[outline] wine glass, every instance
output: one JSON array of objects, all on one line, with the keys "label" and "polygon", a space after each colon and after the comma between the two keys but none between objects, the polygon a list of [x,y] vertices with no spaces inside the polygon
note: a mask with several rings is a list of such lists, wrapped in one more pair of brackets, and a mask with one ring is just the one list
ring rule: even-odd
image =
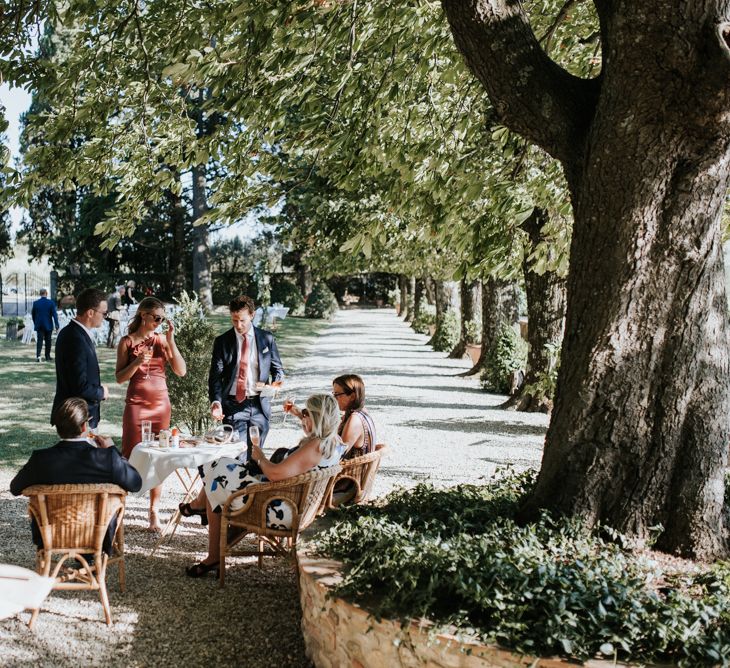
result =
[{"label": "wine glass", "polygon": [[283,405],[284,415],[283,424],[285,424],[289,413],[292,409],[294,405],[295,401],[294,397],[290,394],[287,394],[284,399]]},{"label": "wine glass", "polygon": [[249,434],[250,440],[253,445],[258,447],[260,442],[260,434],[258,426],[252,424],[249,428]]},{"label": "wine glass", "polygon": [[143,354],[147,356],[146,365],[147,363],[146,372],[143,377],[144,381],[150,378],[150,372],[151,360],[153,355],[154,343],[154,339],[148,344],[147,348]]}]

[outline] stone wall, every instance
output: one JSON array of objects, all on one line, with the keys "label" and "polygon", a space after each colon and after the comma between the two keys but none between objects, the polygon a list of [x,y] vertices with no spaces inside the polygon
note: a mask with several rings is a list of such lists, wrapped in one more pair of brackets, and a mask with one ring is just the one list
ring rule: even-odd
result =
[{"label": "stone wall", "polygon": [[[472,642],[460,642],[456,637],[445,634],[428,634],[428,625],[420,626],[414,624],[404,627],[397,622],[386,620],[377,621],[361,608],[342,599],[328,598],[328,589],[341,580],[339,562],[313,558],[307,552],[306,541],[301,541],[297,554],[302,612],[302,628],[308,656],[318,668],[395,668],[399,667],[472,668],[491,666],[506,668],[533,666],[564,668],[573,665],[559,659],[541,659],[513,654],[495,647]],[[584,665],[595,667],[616,666],[612,662],[592,661]]]}]

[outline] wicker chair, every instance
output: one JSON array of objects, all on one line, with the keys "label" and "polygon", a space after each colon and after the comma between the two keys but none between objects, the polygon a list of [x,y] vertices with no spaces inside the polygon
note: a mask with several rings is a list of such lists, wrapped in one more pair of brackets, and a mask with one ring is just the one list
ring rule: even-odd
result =
[{"label": "wicker chair", "polygon": [[[335,508],[344,503],[356,504],[367,500],[372,492],[375,476],[380,465],[382,456],[387,452],[388,448],[385,444],[377,444],[373,452],[351,459],[341,461],[341,471],[336,478],[331,481],[326,492],[320,507],[320,514],[329,509]],[[338,499],[335,488],[339,481],[349,481],[352,486],[352,492]]]},{"label": "wicker chair", "polygon": [[[305,473],[285,480],[251,485],[231,495],[222,508],[221,523],[219,582],[223,588],[225,580],[225,556],[257,556],[259,568],[263,565],[263,556],[291,555],[296,545],[298,533],[313,522],[329,483],[341,471],[338,465]],[[292,511],[292,529],[284,530],[267,527],[266,517],[269,504],[277,500],[285,501]],[[232,550],[249,532],[258,536],[258,548],[254,550]],[[244,495],[249,497],[240,509],[232,509],[231,504]],[[236,535],[229,539],[229,527]]]},{"label": "wicker chair", "polygon": [[[126,491],[114,484],[61,484],[57,485],[34,485],[23,490],[23,494],[29,497],[29,515],[36,521],[42,540],[43,547],[37,551],[36,572],[58,579],[53,589],[98,590],[107,624],[111,625],[112,621],[106,585],[106,569],[111,562],[119,565],[119,582],[121,591],[125,590],[124,538],[123,519],[126,497]],[[102,552],[102,546],[109,524],[115,516],[117,521],[116,531],[112,545],[112,557]],[[39,612],[35,610],[29,623],[32,628]],[[67,561],[74,559],[79,563],[64,567]],[[92,565],[87,558],[91,553],[94,557]]]}]

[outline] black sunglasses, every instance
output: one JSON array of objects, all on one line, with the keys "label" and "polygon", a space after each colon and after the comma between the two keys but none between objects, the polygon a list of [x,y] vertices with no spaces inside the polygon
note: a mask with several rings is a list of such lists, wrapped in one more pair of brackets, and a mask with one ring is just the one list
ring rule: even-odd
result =
[{"label": "black sunglasses", "polygon": [[163,316],[157,315],[153,315],[155,316],[152,316],[155,323],[159,323],[163,321],[166,318]]},{"label": "black sunglasses", "polygon": [[309,417],[310,415],[310,414],[307,408],[305,408],[301,410],[301,416],[304,417]]}]

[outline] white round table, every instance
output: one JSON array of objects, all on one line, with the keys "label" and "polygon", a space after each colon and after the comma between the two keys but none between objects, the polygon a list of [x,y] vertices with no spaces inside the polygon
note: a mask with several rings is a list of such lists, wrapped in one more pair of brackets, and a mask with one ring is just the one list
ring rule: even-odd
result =
[{"label": "white round table", "polygon": [[137,470],[142,478],[142,488],[134,494],[141,495],[160,484],[170,475],[180,469],[194,469],[212,460],[222,457],[236,457],[247,449],[246,442],[240,441],[221,445],[207,444],[194,447],[162,448],[137,445],[133,450],[128,462]]}]

